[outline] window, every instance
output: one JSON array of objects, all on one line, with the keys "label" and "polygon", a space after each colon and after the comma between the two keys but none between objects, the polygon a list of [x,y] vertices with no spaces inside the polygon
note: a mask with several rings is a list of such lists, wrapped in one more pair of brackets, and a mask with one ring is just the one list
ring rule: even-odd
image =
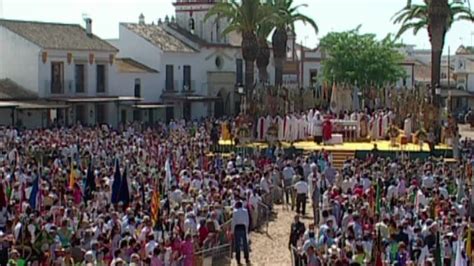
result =
[{"label": "window", "polygon": [[138,98],[142,97],[141,96],[141,80],[137,78],[136,80],[135,78],[134,91],[134,96]]},{"label": "window", "polygon": [[242,85],[243,85],[243,60],[241,59],[236,59],[236,83]]},{"label": "window", "polygon": [[188,91],[192,89],[191,86],[191,66],[188,65],[184,65],[183,68],[183,90]]},{"label": "window", "polygon": [[404,87],[408,86],[407,85],[407,80],[404,76],[403,81],[404,82],[402,82]]},{"label": "window", "polygon": [[84,64],[76,64],[75,67],[75,87],[76,93],[84,93],[85,91],[85,77]]},{"label": "window", "polygon": [[317,82],[318,69],[317,71],[317,69],[313,69],[311,70],[310,71],[310,85],[311,87],[315,87]]},{"label": "window", "polygon": [[96,91],[99,93],[104,93],[105,91],[106,85],[105,66],[106,65],[99,64],[96,66],[97,74],[97,84]]},{"label": "window", "polygon": [[63,62],[51,62],[51,85],[50,90],[51,88],[51,93],[56,94],[58,94],[63,93],[64,75],[64,67]]},{"label": "window", "polygon": [[220,41],[220,21],[218,18],[216,21],[216,42],[219,43]]},{"label": "window", "polygon": [[175,90],[174,85],[174,66],[172,65],[166,65],[166,86],[165,90],[169,91],[173,91]]}]

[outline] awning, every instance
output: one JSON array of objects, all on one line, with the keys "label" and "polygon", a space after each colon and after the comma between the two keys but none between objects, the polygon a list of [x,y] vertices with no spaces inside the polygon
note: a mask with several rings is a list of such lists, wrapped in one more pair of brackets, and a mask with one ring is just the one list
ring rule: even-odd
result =
[{"label": "awning", "polygon": [[219,97],[208,96],[198,95],[178,95],[168,94],[164,94],[160,97],[164,100],[173,101],[178,101],[185,102],[183,101],[198,102],[203,102],[216,101],[220,99]]},{"label": "awning", "polygon": [[66,108],[70,107],[70,106],[66,104],[49,102],[43,101],[1,101],[0,104],[0,108],[6,108],[27,109],[59,109]]},{"label": "awning", "polygon": [[173,107],[173,105],[168,104],[150,103],[142,103],[138,104],[132,105],[133,108],[142,109],[158,109],[170,107]]},{"label": "awning", "polygon": [[52,100],[57,100],[64,101],[70,103],[98,103],[111,102],[115,102],[120,101],[118,102],[131,101],[141,101],[144,99],[143,98],[131,96],[106,96],[102,97],[83,97],[63,98],[49,98]]},{"label": "awning", "polygon": [[52,103],[46,103],[48,102],[43,103],[25,102],[21,102],[17,108],[20,109],[61,109],[68,108],[71,106],[66,104]]}]

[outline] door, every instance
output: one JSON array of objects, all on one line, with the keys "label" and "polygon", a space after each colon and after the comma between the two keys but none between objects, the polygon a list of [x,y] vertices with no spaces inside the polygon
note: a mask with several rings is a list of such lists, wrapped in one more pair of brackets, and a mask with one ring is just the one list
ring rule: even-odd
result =
[{"label": "door", "polygon": [[141,96],[141,80],[139,79],[135,79],[134,90],[134,96],[138,98],[142,97]]},{"label": "door", "polygon": [[63,62],[51,62],[51,88],[50,92],[53,94],[62,94],[64,91],[64,66]]},{"label": "door", "polygon": [[170,106],[172,107],[166,107],[166,116],[165,114],[166,119],[166,123],[168,123],[172,120],[174,120],[174,107]]},{"label": "door", "polygon": [[174,88],[174,66],[172,65],[166,65],[166,86],[165,90],[169,91],[173,91],[177,88]]},{"label": "door", "polygon": [[126,124],[127,120],[127,111],[125,110],[121,110],[121,122],[122,124]]},{"label": "door", "polygon": [[154,123],[154,109],[149,109],[148,112],[149,123],[152,124]]},{"label": "door", "polygon": [[191,112],[192,106],[191,102],[184,102],[183,105],[183,115],[185,120],[187,121],[191,120]]},{"label": "door", "polygon": [[75,122],[79,122],[80,124],[85,125],[87,124],[86,117],[86,110],[84,105],[76,105],[75,112],[76,117]]},{"label": "door", "polygon": [[184,65],[183,68],[183,91],[190,91],[192,90],[191,85],[191,66],[187,65]]},{"label": "door", "polygon": [[106,105],[104,104],[97,104],[96,107],[96,123],[100,125],[101,124],[105,124],[106,122]]},{"label": "door", "polygon": [[221,91],[217,95],[218,98],[215,103],[214,110],[214,116],[215,118],[219,118],[223,116],[224,116],[225,112],[225,106]]}]

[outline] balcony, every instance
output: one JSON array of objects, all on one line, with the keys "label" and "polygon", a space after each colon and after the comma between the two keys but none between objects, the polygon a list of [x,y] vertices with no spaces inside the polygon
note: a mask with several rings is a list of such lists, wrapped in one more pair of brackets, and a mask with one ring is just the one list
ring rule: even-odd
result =
[{"label": "balcony", "polygon": [[168,81],[165,80],[165,93],[194,93],[196,89],[196,81],[192,80],[188,82],[186,82],[182,80],[173,80],[172,82]]},{"label": "balcony", "polygon": [[73,94],[75,89],[74,82],[73,80],[68,80],[57,82],[53,82],[50,80],[46,80],[42,83],[44,84],[42,89],[43,93],[43,95],[47,97],[54,96],[65,96]]}]

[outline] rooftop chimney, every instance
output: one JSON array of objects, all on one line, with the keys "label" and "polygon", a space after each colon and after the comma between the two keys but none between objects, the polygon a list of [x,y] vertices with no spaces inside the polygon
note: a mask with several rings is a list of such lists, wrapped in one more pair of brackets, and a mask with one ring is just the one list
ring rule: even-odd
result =
[{"label": "rooftop chimney", "polygon": [[145,18],[142,12],[139,17],[139,25],[144,25],[145,23]]},{"label": "rooftop chimney", "polygon": [[92,36],[92,19],[87,17],[85,18],[84,19],[86,26],[86,32],[88,36]]}]

